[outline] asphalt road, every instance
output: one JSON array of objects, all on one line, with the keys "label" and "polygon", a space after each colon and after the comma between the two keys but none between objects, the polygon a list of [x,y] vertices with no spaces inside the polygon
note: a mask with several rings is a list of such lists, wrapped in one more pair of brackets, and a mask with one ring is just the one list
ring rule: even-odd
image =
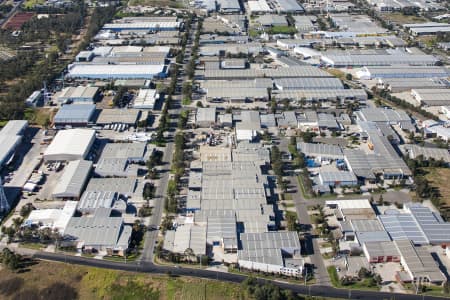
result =
[{"label": "asphalt road", "polygon": [[[247,278],[245,275],[200,269],[193,269],[181,267],[165,266],[155,265],[151,263],[143,262],[122,263],[75,256],[71,256],[57,253],[51,253],[37,252],[33,257],[37,259],[54,261],[87,266],[111,269],[125,271],[139,272],[153,274],[169,274],[172,276],[188,276],[236,283],[240,283]],[[391,293],[371,291],[362,291],[342,289],[337,289],[329,286],[317,285],[304,286],[276,280],[271,281],[263,279],[257,279],[262,283],[269,282],[283,289],[290,290],[296,293],[306,295],[350,299],[373,300],[394,300],[434,300],[447,299],[449,298],[431,296]]]}]

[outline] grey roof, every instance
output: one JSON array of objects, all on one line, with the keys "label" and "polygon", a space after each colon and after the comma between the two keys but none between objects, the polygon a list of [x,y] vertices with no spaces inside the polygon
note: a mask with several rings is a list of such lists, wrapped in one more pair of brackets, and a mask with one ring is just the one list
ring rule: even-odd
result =
[{"label": "grey roof", "polygon": [[419,202],[405,205],[407,210],[409,210],[411,214],[417,222],[431,245],[432,244],[446,243],[450,242],[450,223],[444,222],[440,215],[432,211],[427,207],[422,206]]},{"label": "grey roof", "polygon": [[69,105],[63,105],[54,117],[54,121],[57,125],[59,123],[63,124],[72,123],[89,123],[92,119],[94,115],[95,109],[95,104],[71,104]]},{"label": "grey roof", "polygon": [[216,121],[216,108],[212,107],[210,108],[199,108],[197,109],[196,118],[196,122],[204,122],[215,123]]},{"label": "grey roof", "polygon": [[446,280],[446,278],[440,269],[437,263],[429,252],[423,247],[416,247],[408,240],[398,240],[394,242],[400,254],[403,258],[402,262],[406,264],[407,268],[413,275],[413,280],[417,278],[428,278],[432,282],[442,282]]},{"label": "grey roof", "polygon": [[260,116],[261,122],[261,126],[265,128],[276,127],[276,123],[275,116],[274,114],[261,114]]},{"label": "grey roof", "polygon": [[105,177],[113,176],[114,177],[136,177],[138,173],[138,165],[132,164],[129,163],[126,158],[101,158],[97,163],[95,168],[95,172],[98,176]]},{"label": "grey roof", "polygon": [[97,119],[96,123],[102,125],[108,124],[119,123],[134,125],[137,121],[141,112],[137,109],[102,109]]},{"label": "grey roof", "polygon": [[300,253],[301,248],[297,232],[275,232],[253,233],[244,233],[240,234],[242,249],[238,251],[238,259],[243,260],[263,263],[282,266],[284,265],[283,258],[283,252],[291,255]]},{"label": "grey roof", "polygon": [[357,219],[359,220],[350,220],[350,222],[354,231],[362,232],[379,231],[384,231],[384,227],[382,225],[379,220],[375,219],[367,220],[361,220]]},{"label": "grey roof", "polygon": [[318,120],[318,125],[320,128],[335,129],[339,129],[339,126],[337,122],[335,117],[333,115],[325,113],[319,113],[317,114]]},{"label": "grey roof", "polygon": [[138,143],[107,143],[104,148],[102,152],[101,157],[103,159],[117,158],[133,160],[136,159],[144,159],[146,148],[146,144],[137,142]]},{"label": "grey roof", "polygon": [[357,183],[357,179],[353,172],[345,171],[330,171],[328,172],[324,171],[320,171],[319,174],[320,179],[322,184],[329,183],[337,183],[344,184],[348,182],[350,182]]},{"label": "grey roof", "polygon": [[81,194],[84,187],[89,177],[92,166],[92,162],[84,160],[78,160],[69,162],[65,168],[64,172],[60,178],[52,193],[53,197],[62,198],[67,198],[71,197],[78,198]]},{"label": "grey roof", "polygon": [[210,70],[200,71],[197,73],[201,76],[203,75],[205,79],[240,79],[269,78],[287,78],[308,77],[315,78],[333,77],[330,74],[316,67],[310,66],[293,66],[288,68],[266,69],[253,69],[223,70],[225,69],[217,70]]},{"label": "grey roof", "polygon": [[18,135],[22,135],[24,130],[28,125],[28,121],[24,120],[11,120],[6,123],[6,124],[0,131],[0,135],[11,136]]},{"label": "grey roof", "polygon": [[368,231],[356,232],[356,237],[358,241],[361,245],[367,242],[374,242],[391,241],[391,239],[386,231],[382,230],[384,231]]},{"label": "grey roof", "polygon": [[448,150],[440,148],[424,147],[418,145],[412,144],[405,144],[407,145],[403,145],[403,149],[408,153],[410,158],[415,159],[419,156],[423,155],[424,159],[428,159],[432,158],[436,160],[440,160],[441,159],[445,162],[450,163],[450,155]]},{"label": "grey roof", "polygon": [[256,21],[257,22],[264,26],[286,26],[289,24],[288,23],[285,16],[279,15],[270,15],[266,14],[268,15],[262,15],[257,18]]},{"label": "grey roof", "polygon": [[351,54],[347,53],[337,54],[329,54],[325,51],[322,58],[326,63],[330,62],[336,66],[379,66],[402,65],[435,65],[439,60],[435,57],[431,55],[426,55],[392,54],[380,54],[376,55],[368,54]]},{"label": "grey roof", "polygon": [[220,88],[229,90],[227,89],[242,88],[268,88],[273,86],[271,78],[256,78],[251,80],[207,80],[201,83],[202,88],[209,90],[210,89],[216,89]]},{"label": "grey roof", "polygon": [[407,115],[405,111],[401,110],[388,109],[380,108],[363,108],[359,111],[355,112],[358,118],[364,121],[382,122],[393,123],[397,123],[401,121],[411,121],[411,118]]},{"label": "grey roof", "polygon": [[12,120],[7,122],[5,126],[1,129],[0,134],[0,143],[3,147],[0,147],[0,168],[11,156],[19,144],[21,140],[24,129],[28,126],[28,122],[24,120]]},{"label": "grey roof", "polygon": [[206,255],[206,227],[199,226],[188,224],[182,225],[184,226],[179,226],[174,230],[167,231],[164,241],[164,249],[176,253],[184,253],[187,248],[192,249],[195,255]]},{"label": "grey roof", "polygon": [[116,192],[121,195],[127,196],[131,196],[134,192],[137,182],[136,178],[92,178],[89,182],[88,186],[86,187],[86,191],[107,191]]},{"label": "grey roof", "polygon": [[398,215],[380,215],[379,219],[382,223],[385,229],[393,240],[402,240],[407,239],[412,241],[416,244],[427,244],[428,242],[425,235],[420,228],[418,224],[412,215],[408,214],[400,214]]},{"label": "grey roof", "polygon": [[310,90],[319,89],[323,89],[327,90],[332,89],[345,89],[342,83],[339,79],[335,78],[330,78],[324,77],[326,78],[278,78],[274,80],[275,85],[278,89],[283,90],[295,90],[312,89]]},{"label": "grey roof", "polygon": [[237,244],[237,238],[236,217],[234,216],[230,217],[220,216],[209,216],[207,220],[207,241],[212,244],[215,241],[220,241],[224,239],[228,239],[228,242],[232,243],[231,247],[237,249],[238,245]]},{"label": "grey roof", "polygon": [[304,99],[307,101],[318,100],[331,100],[342,99],[349,100],[354,99],[366,101],[367,99],[367,93],[362,89],[330,89],[323,88],[319,89],[310,89],[294,90],[290,90],[272,91],[273,95],[279,100],[286,99],[298,100],[297,101]]},{"label": "grey roof", "polygon": [[65,230],[65,235],[74,237],[86,246],[101,247],[107,247],[116,248],[119,246],[123,247],[123,241],[127,241],[126,248],[131,235],[131,230],[125,230],[125,226],[123,226],[123,219],[120,217],[110,217],[111,209],[99,208],[93,215],[78,217],[72,217],[69,222]]},{"label": "grey roof", "polygon": [[297,143],[297,149],[303,153],[307,156],[317,157],[319,156],[323,157],[338,158],[343,158],[343,154],[341,149],[339,146],[324,144],[318,144],[299,142],[301,143]]},{"label": "grey roof", "polygon": [[78,204],[78,209],[81,211],[87,211],[92,210],[98,208],[111,208],[114,202],[117,198],[117,193],[113,192],[103,191],[87,191],[83,193],[83,194]]},{"label": "grey roof", "polygon": [[397,258],[400,254],[394,242],[390,241],[378,241],[374,242],[365,242],[365,247],[370,257],[377,257],[397,256]]},{"label": "grey roof", "polygon": [[406,78],[415,77],[419,78],[428,77],[441,77],[445,78],[450,76],[450,72],[447,68],[443,67],[435,66],[371,66],[366,68],[370,73],[372,78]]}]

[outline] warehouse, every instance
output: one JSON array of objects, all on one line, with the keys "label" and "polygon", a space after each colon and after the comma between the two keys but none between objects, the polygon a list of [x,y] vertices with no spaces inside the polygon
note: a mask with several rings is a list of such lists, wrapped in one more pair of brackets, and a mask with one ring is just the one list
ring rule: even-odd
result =
[{"label": "warehouse", "polygon": [[301,15],[297,16],[291,16],[294,20],[297,31],[301,33],[306,32],[315,31],[317,28],[317,26],[313,24],[315,23],[317,18],[314,16],[306,16]]},{"label": "warehouse", "polygon": [[207,217],[207,243],[212,246],[220,246],[225,253],[236,253],[238,249],[237,226],[236,221],[236,217],[234,214],[230,216],[217,216],[211,215]]},{"label": "warehouse", "polygon": [[98,87],[84,86],[79,86],[77,87],[67,87],[62,90],[57,97],[58,102],[65,104],[66,103],[86,103],[91,104],[97,101],[100,95]]},{"label": "warehouse", "polygon": [[128,248],[131,239],[132,227],[128,225],[124,225],[123,218],[110,216],[112,209],[104,208],[95,209],[94,215],[86,215],[79,217],[72,217],[69,222],[65,231],[65,236],[71,238],[78,251],[82,252],[87,251],[98,252],[96,251],[106,252],[107,255],[115,255],[124,256]]},{"label": "warehouse", "polygon": [[95,174],[100,177],[135,177],[138,175],[138,171],[139,167],[136,165],[130,164],[126,159],[122,158],[100,158],[96,165]]},{"label": "warehouse", "polygon": [[305,154],[306,157],[319,157],[322,159],[329,159],[333,160],[338,159],[342,159],[344,158],[342,150],[339,146],[323,144],[319,144],[299,142],[297,145],[297,150]]},{"label": "warehouse", "polygon": [[325,205],[335,210],[335,215],[339,221],[344,220],[344,221],[357,220],[371,220],[376,219],[376,214],[372,207],[370,202],[366,199],[348,199],[344,200],[330,200],[326,201]]},{"label": "warehouse", "polygon": [[22,120],[12,120],[7,122],[5,126],[0,130],[0,143],[3,147],[0,147],[0,169],[7,164],[9,160],[13,157],[17,148],[20,144],[22,140],[22,137],[25,131],[28,126],[28,121]]},{"label": "warehouse", "polygon": [[[146,161],[146,157],[155,149],[153,147],[149,154],[145,151],[147,147],[145,143],[109,143],[105,145],[100,158],[104,159],[117,158],[121,158],[126,160],[131,163],[141,163]],[[151,147],[151,145],[148,146]]]},{"label": "warehouse", "polygon": [[125,124],[131,126],[135,126],[139,119],[141,114],[141,111],[137,109],[102,109],[97,119],[96,124],[99,125],[121,124]]},{"label": "warehouse", "polygon": [[71,129],[67,130],[60,130],[56,135],[53,140],[44,153],[44,157],[43,157],[45,161],[68,161],[85,159],[91,148],[95,140],[95,131],[87,129]]},{"label": "warehouse", "polygon": [[330,187],[349,186],[354,186],[358,185],[358,182],[356,177],[352,172],[344,171],[320,171],[318,177],[319,175],[319,180],[321,185],[332,186]]},{"label": "warehouse", "polygon": [[411,118],[407,115],[405,111],[401,110],[390,109],[378,108],[363,108],[355,112],[355,116],[357,117],[357,120],[375,122],[381,122],[393,125],[398,124],[402,122],[411,122]]},{"label": "warehouse", "polygon": [[241,121],[236,123],[235,127],[236,135],[236,139],[239,141],[251,141],[255,139],[261,130],[261,124],[259,115],[259,111],[242,111],[240,117]]},{"label": "warehouse", "polygon": [[304,262],[301,258],[301,248],[297,232],[287,232],[275,232],[253,233],[243,233],[239,236],[241,237],[242,250],[238,250],[238,262],[240,267],[245,269],[285,275],[296,277],[303,275]]},{"label": "warehouse", "polygon": [[412,35],[417,36],[432,35],[436,35],[439,33],[446,33],[450,32],[450,24],[434,22],[428,22],[428,23],[406,24],[402,26],[407,29],[411,32]]},{"label": "warehouse", "polygon": [[56,200],[78,200],[80,197],[90,177],[92,166],[92,162],[84,160],[76,160],[68,163],[63,174],[54,189],[52,194],[52,198]]},{"label": "warehouse", "polygon": [[346,53],[340,54],[328,54],[324,52],[321,58],[321,62],[326,65],[333,67],[346,67],[353,66],[351,67],[364,66],[388,66],[395,65],[418,66],[435,66],[439,60],[431,55],[424,55],[418,54],[414,55],[406,54],[380,54],[376,55],[370,54],[350,54]]},{"label": "warehouse", "polygon": [[214,126],[216,123],[216,108],[212,107],[213,108],[197,108],[196,116],[195,121],[196,126],[200,127],[207,128]]},{"label": "warehouse", "polygon": [[367,93],[362,89],[318,89],[314,90],[308,89],[302,90],[285,90],[279,91],[275,90],[271,92],[275,95],[276,99],[279,100],[287,99],[301,103],[301,101],[312,102],[330,102],[340,104],[351,102],[360,101],[367,101]]},{"label": "warehouse", "polygon": [[342,83],[339,79],[335,78],[278,78],[274,80],[275,87],[279,90],[304,90],[302,89],[318,90],[325,89],[323,90],[336,89],[345,89]]},{"label": "warehouse", "polygon": [[433,159],[437,161],[441,160],[447,163],[450,163],[450,155],[447,149],[438,148],[424,147],[414,144],[405,144],[402,148],[406,153],[409,157],[411,159],[417,159],[420,155],[424,160],[428,160]]},{"label": "warehouse", "polygon": [[252,0],[248,1],[248,6],[251,13],[251,14],[266,13],[271,11],[271,9],[268,4],[266,0]]},{"label": "warehouse", "polygon": [[293,66],[288,68],[266,69],[233,69],[197,70],[196,75],[197,79],[214,80],[252,80],[256,78],[323,78],[327,77],[334,78],[332,75],[318,68],[311,66]]},{"label": "warehouse", "polygon": [[[432,255],[423,247],[416,247],[408,240],[398,240],[393,242],[396,246],[401,258],[401,264],[408,276],[409,281],[424,283],[442,284],[446,279],[446,277],[439,268],[439,264],[435,261]],[[403,279],[402,281],[407,281]]]},{"label": "warehouse", "polygon": [[73,127],[84,127],[92,123],[95,115],[96,107],[94,104],[68,104],[62,106],[56,114],[53,121],[56,127],[59,128],[69,125]]},{"label": "warehouse", "polygon": [[384,78],[446,78],[450,76],[450,72],[447,68],[443,67],[435,66],[391,66],[387,67],[383,66],[373,66],[369,67],[363,67],[361,70],[357,71],[357,77],[364,80]]},{"label": "warehouse", "polygon": [[143,22],[118,23],[120,22],[114,23],[108,23],[103,26],[102,30],[108,30],[116,32],[125,31],[170,31],[178,30],[181,23],[176,21],[168,22],[151,22],[147,21],[147,22],[141,21]]},{"label": "warehouse", "polygon": [[63,209],[40,209],[32,210],[29,215],[24,221],[23,226],[35,226],[41,228],[50,228],[57,231],[63,235],[69,222],[71,218],[75,215],[78,201],[65,201]]},{"label": "warehouse", "polygon": [[186,249],[191,249],[195,257],[206,255],[206,227],[190,224],[186,224],[182,226],[178,226],[175,230],[168,230],[165,235],[163,249],[172,253],[186,254]]},{"label": "warehouse", "polygon": [[91,214],[95,213],[95,210],[99,208],[111,208],[116,211],[118,211],[125,214],[127,205],[125,201],[120,199],[119,198],[116,192],[104,191],[87,191],[83,193],[83,194],[78,204],[78,209],[81,213],[86,214]]},{"label": "warehouse", "polygon": [[417,100],[420,105],[425,106],[443,106],[450,105],[450,89],[425,89],[415,88],[411,90],[411,94],[414,99]]},{"label": "warehouse", "polygon": [[256,18],[255,22],[256,22],[262,26],[266,27],[279,26],[288,26],[288,23],[285,16],[281,15],[273,15],[265,14],[267,15],[262,15],[257,18]]},{"label": "warehouse", "polygon": [[110,65],[74,64],[68,66],[68,72],[67,76],[71,78],[86,79],[101,79],[99,80],[107,79],[111,80],[120,79],[142,79],[165,78],[167,74],[167,66],[162,64],[156,65]]},{"label": "warehouse", "polygon": [[159,99],[159,94],[158,94],[156,89],[140,89],[137,96],[134,98],[133,103],[133,107],[136,109],[154,109],[155,102]]},{"label": "warehouse", "polygon": [[438,78],[385,78],[378,80],[378,85],[388,90],[393,93],[408,91],[415,88],[434,89],[440,89],[447,88],[445,81]]},{"label": "warehouse", "polygon": [[92,178],[89,182],[87,188],[86,186],[86,191],[94,191],[98,192],[103,191],[115,192],[119,194],[122,198],[128,198],[133,195],[137,185],[137,179],[132,177],[130,178]]},{"label": "warehouse", "polygon": [[252,80],[208,80],[201,83],[201,86],[205,93],[208,101],[214,101],[220,100],[232,102],[244,102],[248,100],[264,100],[268,99],[268,91],[267,89],[273,86],[272,80],[268,78],[256,78]]},{"label": "warehouse", "polygon": [[394,242],[390,241],[386,241],[382,242],[367,242],[362,245],[363,252],[369,263],[379,263],[396,262],[400,262],[401,258],[400,254]]}]

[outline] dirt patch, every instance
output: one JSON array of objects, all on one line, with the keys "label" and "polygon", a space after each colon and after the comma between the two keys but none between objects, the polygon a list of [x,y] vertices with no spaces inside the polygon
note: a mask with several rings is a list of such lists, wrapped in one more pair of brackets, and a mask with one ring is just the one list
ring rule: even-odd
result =
[{"label": "dirt patch", "polygon": [[426,168],[427,175],[425,176],[429,181],[431,186],[439,189],[441,202],[445,208],[450,209],[450,184],[449,186],[450,178],[450,169],[446,168]]}]

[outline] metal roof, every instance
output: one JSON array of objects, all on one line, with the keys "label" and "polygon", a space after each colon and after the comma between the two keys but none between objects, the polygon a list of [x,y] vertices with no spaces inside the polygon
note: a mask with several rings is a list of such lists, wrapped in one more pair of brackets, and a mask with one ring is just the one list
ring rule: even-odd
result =
[{"label": "metal roof", "polygon": [[100,208],[92,215],[87,215],[79,217],[72,217],[67,226],[64,235],[76,237],[78,241],[83,242],[84,246],[105,247],[117,247],[122,234],[130,235],[124,240],[128,241],[131,235],[131,231],[128,230],[124,231],[123,221],[122,217],[110,217],[111,209],[104,209]]},{"label": "metal roof", "polygon": [[86,186],[86,191],[107,191],[116,192],[121,195],[128,196],[132,196],[136,187],[137,182],[136,178],[92,178],[89,182],[87,188]]},{"label": "metal roof", "polygon": [[96,123],[101,125],[108,124],[120,123],[125,124],[135,124],[139,118],[140,112],[138,109],[102,109],[97,119]]},{"label": "metal roof", "polygon": [[364,243],[364,246],[369,256],[368,258],[373,257],[377,257],[397,256],[397,258],[400,254],[395,244],[391,241],[381,241],[371,242],[369,241]]},{"label": "metal roof", "polygon": [[117,198],[117,193],[113,192],[105,191],[87,191],[83,193],[83,194],[78,203],[78,208],[80,211],[91,210],[99,208],[111,208],[114,202]]},{"label": "metal roof", "polygon": [[386,231],[382,230],[384,231],[368,231],[356,232],[356,238],[361,245],[367,242],[380,242],[391,241],[391,239]]},{"label": "metal roof", "polygon": [[432,282],[441,282],[447,279],[441,271],[437,263],[432,256],[425,248],[421,247],[416,247],[408,240],[398,240],[394,242],[400,254],[403,258],[402,263],[404,263],[406,268],[411,274],[413,276],[413,280],[417,278],[428,278]]},{"label": "metal roof", "polygon": [[317,89],[327,89],[325,90],[334,89],[345,89],[342,83],[339,79],[335,78],[326,78],[328,77],[320,78],[310,78],[304,77],[306,78],[278,78],[273,81],[276,87],[281,90],[312,89],[312,90]]},{"label": "metal roof", "polygon": [[357,179],[353,172],[345,171],[332,171],[328,172],[324,171],[320,171],[319,174],[320,180],[322,184],[329,183],[338,183],[344,184],[348,182],[352,182],[357,183]]},{"label": "metal roof", "polygon": [[60,198],[67,198],[71,197],[76,198],[80,197],[82,191],[89,177],[92,166],[92,162],[84,160],[78,160],[69,162],[64,171],[53,191],[52,196]]},{"label": "metal roof", "polygon": [[54,121],[55,124],[66,124],[75,123],[73,124],[82,123],[89,123],[93,118],[96,106],[93,104],[71,104],[67,105],[63,105],[59,110],[55,116]]},{"label": "metal roof", "polygon": [[397,215],[380,215],[379,219],[382,223],[385,229],[393,240],[402,240],[407,239],[412,241],[416,244],[428,244],[427,238],[422,231],[413,216],[409,214],[399,214]]},{"label": "metal roof", "polygon": [[130,160],[143,159],[146,151],[146,144],[137,142],[138,143],[107,143],[103,149],[101,156],[101,158],[105,159],[110,158],[121,158]]},{"label": "metal roof", "polygon": [[322,157],[339,158],[343,158],[343,154],[341,149],[339,146],[324,144],[319,144],[309,143],[299,142],[301,143],[297,143],[297,149],[303,153],[307,156],[317,157],[321,156]]},{"label": "metal roof", "polygon": [[209,107],[207,108],[197,108],[196,118],[196,122],[206,122],[215,123],[216,121],[216,108],[214,107]]},{"label": "metal roof", "polygon": [[66,130],[60,130],[56,135],[53,140],[44,153],[44,160],[50,160],[54,159],[57,160],[61,160],[61,158],[72,157],[85,158],[90,149],[90,147],[95,139],[95,130],[85,129],[70,129]]}]

